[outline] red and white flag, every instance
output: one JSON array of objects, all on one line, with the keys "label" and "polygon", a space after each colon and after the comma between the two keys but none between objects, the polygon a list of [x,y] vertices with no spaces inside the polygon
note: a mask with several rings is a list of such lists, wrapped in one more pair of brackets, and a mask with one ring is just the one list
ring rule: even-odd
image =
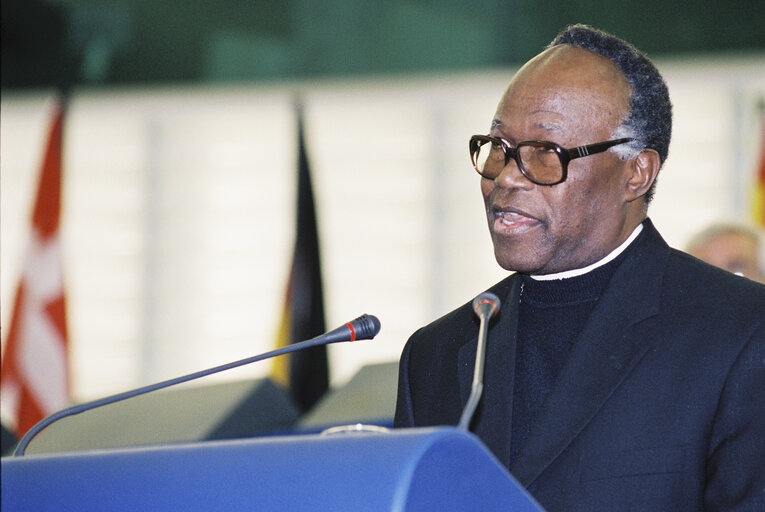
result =
[{"label": "red and white flag", "polygon": [[68,359],[65,299],[62,275],[60,233],[63,108],[57,106],[46,147],[32,218],[30,241],[17,291],[0,372],[0,392],[4,423],[20,437],[41,419],[69,404]]}]

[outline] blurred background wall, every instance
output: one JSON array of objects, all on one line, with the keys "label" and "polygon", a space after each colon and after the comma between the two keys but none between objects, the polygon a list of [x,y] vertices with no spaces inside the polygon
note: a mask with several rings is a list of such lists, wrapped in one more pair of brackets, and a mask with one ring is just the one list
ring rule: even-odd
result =
[{"label": "blurred background wall", "polygon": [[687,2],[659,0],[601,2],[597,1],[455,0],[248,0],[5,0],[2,4],[2,86],[38,86],[42,84],[121,84],[221,82],[440,71],[461,71],[520,64],[535,54],[567,23],[584,22],[616,33],[652,56],[690,56],[707,53],[728,55],[762,50],[765,46],[765,5],[759,0]]},{"label": "blurred background wall", "polygon": [[[729,4],[666,2],[525,2],[433,0],[353,1],[166,1],[4,0],[2,4],[2,104],[0,109],[1,303],[3,342],[28,235],[28,220],[47,128],[57,92],[66,91],[69,105],[64,134],[64,194],[62,229],[74,398],[89,399],[273,349],[294,237],[296,153],[295,98],[304,103],[307,144],[318,210],[328,328],[366,312],[378,315],[384,328],[376,341],[330,348],[332,384],[345,382],[365,363],[395,360],[411,331],[466,301],[506,274],[494,262],[476,176],[470,167],[466,142],[471,134],[486,132],[497,102],[517,66],[540,50],[566,23],[585,22],[620,35],[648,53],[665,74],[675,106],[675,133],[650,214],[671,245],[682,247],[693,233],[715,220],[747,218],[762,136],[761,113],[765,84],[765,3],[755,0]],[[263,376],[270,368],[262,364],[221,377]]]}]

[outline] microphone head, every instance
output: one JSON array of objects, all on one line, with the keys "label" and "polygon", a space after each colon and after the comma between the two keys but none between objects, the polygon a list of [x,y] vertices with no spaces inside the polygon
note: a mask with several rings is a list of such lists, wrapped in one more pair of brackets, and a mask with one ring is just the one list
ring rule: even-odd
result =
[{"label": "microphone head", "polygon": [[473,310],[477,316],[481,317],[485,315],[489,319],[499,313],[501,302],[496,295],[490,292],[483,292],[474,299],[472,303]]},{"label": "microphone head", "polygon": [[322,344],[372,339],[379,333],[381,326],[380,322],[376,316],[365,314],[343,325],[312,340]]},{"label": "microphone head", "polygon": [[379,332],[381,328],[381,324],[378,318],[373,315],[365,314],[348,323],[348,326],[354,334],[354,335],[351,341],[357,340],[370,339],[374,338]]}]

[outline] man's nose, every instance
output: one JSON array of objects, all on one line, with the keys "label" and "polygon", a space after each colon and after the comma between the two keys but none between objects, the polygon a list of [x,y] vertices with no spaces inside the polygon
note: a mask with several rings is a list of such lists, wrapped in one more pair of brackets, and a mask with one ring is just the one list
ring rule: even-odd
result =
[{"label": "man's nose", "polygon": [[514,188],[521,188],[528,189],[533,187],[534,183],[529,180],[521,171],[515,159],[510,157],[507,164],[502,169],[499,174],[494,180],[495,184],[500,187],[509,189]]}]

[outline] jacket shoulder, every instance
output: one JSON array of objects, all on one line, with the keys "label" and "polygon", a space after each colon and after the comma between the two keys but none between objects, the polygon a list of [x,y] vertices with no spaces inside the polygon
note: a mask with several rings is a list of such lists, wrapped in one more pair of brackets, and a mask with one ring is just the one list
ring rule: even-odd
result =
[{"label": "jacket shoulder", "polygon": [[682,301],[686,306],[703,312],[705,316],[719,319],[726,318],[735,319],[739,324],[748,320],[758,323],[765,323],[765,285],[736,275],[703,262],[686,253],[671,249],[666,275],[665,292],[665,300]]}]

